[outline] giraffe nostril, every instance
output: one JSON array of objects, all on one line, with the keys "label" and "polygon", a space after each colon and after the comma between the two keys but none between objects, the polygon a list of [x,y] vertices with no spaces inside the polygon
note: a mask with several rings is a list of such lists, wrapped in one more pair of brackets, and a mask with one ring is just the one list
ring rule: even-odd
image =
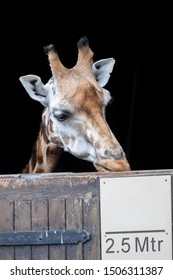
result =
[{"label": "giraffe nostril", "polygon": [[113,153],[111,151],[107,150],[105,150],[104,154],[106,158],[110,158],[114,157]]},{"label": "giraffe nostril", "polygon": [[114,159],[118,160],[122,159],[126,159],[126,156],[122,148],[118,148],[120,149],[117,151],[115,151],[105,150],[105,157]]},{"label": "giraffe nostril", "polygon": [[126,159],[126,156],[122,148],[120,148],[120,149],[116,156],[116,159],[121,159],[119,160],[123,159]]},{"label": "giraffe nostril", "polygon": [[122,148],[121,149],[120,154],[122,159],[126,159],[126,156]]}]

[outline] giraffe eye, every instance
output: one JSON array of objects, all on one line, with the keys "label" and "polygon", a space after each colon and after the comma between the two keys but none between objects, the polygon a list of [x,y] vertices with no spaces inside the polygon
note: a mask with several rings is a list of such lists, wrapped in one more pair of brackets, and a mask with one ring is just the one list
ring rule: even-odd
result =
[{"label": "giraffe eye", "polygon": [[62,122],[69,118],[70,114],[67,112],[54,112],[54,117],[60,122]]}]

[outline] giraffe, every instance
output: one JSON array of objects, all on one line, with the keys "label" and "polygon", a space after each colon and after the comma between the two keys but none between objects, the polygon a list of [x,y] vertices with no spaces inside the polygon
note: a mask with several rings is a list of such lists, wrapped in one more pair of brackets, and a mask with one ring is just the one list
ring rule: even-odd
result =
[{"label": "giraffe", "polygon": [[84,36],[78,40],[77,44],[78,52],[76,65],[72,68],[66,68],[61,62],[55,47],[51,44],[45,47],[44,50],[47,54],[52,76],[45,85],[39,76],[31,74],[19,77],[19,79],[29,96],[43,105],[43,112],[41,118],[40,128],[30,159],[21,173],[42,173],[57,172],[59,169],[59,162],[63,151],[68,152],[80,159],[88,161],[92,163],[97,171],[126,171],[130,170],[130,166],[128,162],[124,151],[117,139],[112,132],[106,120],[105,113],[106,107],[111,99],[110,92],[104,88],[109,79],[115,63],[115,58],[110,58],[104,59],[94,62],[93,59],[94,54],[89,45],[88,37]]}]

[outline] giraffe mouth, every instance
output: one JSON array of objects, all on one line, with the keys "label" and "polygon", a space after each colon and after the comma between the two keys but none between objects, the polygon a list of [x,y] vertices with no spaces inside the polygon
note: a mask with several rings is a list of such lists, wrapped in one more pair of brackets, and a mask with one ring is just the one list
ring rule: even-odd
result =
[{"label": "giraffe mouth", "polygon": [[116,160],[106,159],[108,160],[104,160],[98,163],[94,163],[94,165],[97,171],[101,172],[120,171],[130,171],[131,169],[129,164],[127,160]]}]

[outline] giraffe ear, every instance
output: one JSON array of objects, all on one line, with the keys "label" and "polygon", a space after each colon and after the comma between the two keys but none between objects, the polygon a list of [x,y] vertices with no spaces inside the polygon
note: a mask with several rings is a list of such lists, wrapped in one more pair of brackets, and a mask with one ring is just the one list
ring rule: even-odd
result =
[{"label": "giraffe ear", "polygon": [[27,92],[31,98],[37,101],[39,101],[44,107],[46,104],[46,100],[47,92],[46,87],[42,82],[39,76],[33,75],[27,75],[25,76],[21,76],[19,79],[22,84]]},{"label": "giraffe ear", "polygon": [[98,83],[101,87],[104,87],[107,83],[110,77],[110,73],[112,72],[115,62],[115,59],[113,58],[109,58],[107,59],[103,59],[95,62],[92,66],[92,71]]}]

